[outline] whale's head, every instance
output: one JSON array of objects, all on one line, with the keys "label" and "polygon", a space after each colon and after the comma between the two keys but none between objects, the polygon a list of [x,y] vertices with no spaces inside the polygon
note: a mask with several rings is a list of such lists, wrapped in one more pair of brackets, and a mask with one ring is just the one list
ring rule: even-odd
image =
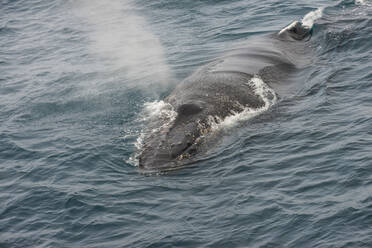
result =
[{"label": "whale's head", "polygon": [[287,40],[294,40],[298,41],[303,40],[310,38],[312,32],[312,28],[308,26],[307,26],[302,23],[298,21],[295,21],[289,25],[281,30],[278,34],[278,36],[280,39]]},{"label": "whale's head", "polygon": [[164,172],[173,170],[184,166],[186,161],[188,161],[198,150],[198,143],[203,133],[207,128],[206,123],[202,121],[202,114],[203,110],[199,105],[192,103],[179,105],[176,110],[177,116],[170,126],[165,128],[160,128],[152,132],[145,139],[145,144],[139,156],[139,168],[146,172]]}]

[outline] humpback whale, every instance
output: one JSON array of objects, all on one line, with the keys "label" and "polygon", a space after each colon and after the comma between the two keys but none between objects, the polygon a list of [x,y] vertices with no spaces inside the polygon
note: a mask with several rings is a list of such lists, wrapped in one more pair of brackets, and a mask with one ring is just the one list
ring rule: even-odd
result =
[{"label": "humpback whale", "polygon": [[312,27],[306,26],[302,22],[296,21],[276,33],[256,40],[252,40],[242,48],[235,49],[223,56],[203,66],[181,82],[164,100],[176,113],[172,121],[166,125],[157,127],[143,138],[143,145],[138,157],[140,170],[164,172],[183,167],[200,152],[203,141],[211,130],[213,123],[218,123],[230,116],[246,110],[266,110],[276,101],[276,89],[295,69],[305,63],[299,58],[312,34]]}]

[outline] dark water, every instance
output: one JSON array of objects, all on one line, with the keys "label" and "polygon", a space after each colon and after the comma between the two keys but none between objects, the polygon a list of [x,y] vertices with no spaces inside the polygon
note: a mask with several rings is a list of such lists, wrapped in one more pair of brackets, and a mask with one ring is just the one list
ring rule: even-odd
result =
[{"label": "dark water", "polygon": [[[111,1],[1,0],[0,5],[0,247],[372,247],[372,17],[372,3],[367,1],[242,1],[177,1],[163,0]],[[138,173],[133,158],[136,142],[144,126],[141,115],[145,103],[162,99],[178,82],[190,74],[199,66],[258,35],[276,32],[294,20],[301,20],[308,12],[325,7],[322,17],[315,21],[311,49],[313,63],[297,73],[298,82],[287,97],[282,98],[268,111],[253,119],[230,129],[203,161],[196,166],[166,175],[148,176]]]}]

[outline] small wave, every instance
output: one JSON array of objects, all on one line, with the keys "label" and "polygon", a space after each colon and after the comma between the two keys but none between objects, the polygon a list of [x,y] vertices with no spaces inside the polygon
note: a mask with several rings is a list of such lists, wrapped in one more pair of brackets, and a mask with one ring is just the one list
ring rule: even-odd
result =
[{"label": "small wave", "polygon": [[312,28],[315,21],[322,17],[324,8],[323,7],[321,8],[317,8],[319,9],[310,12],[304,16],[302,20],[302,24],[305,26],[309,26],[307,27]]},{"label": "small wave", "polygon": [[[258,108],[243,107],[243,111],[238,113],[234,113],[221,121],[216,121],[211,125],[213,129],[217,129],[222,127],[227,128],[235,125],[239,122],[248,120],[268,110],[271,106],[275,104],[277,100],[276,92],[266,84],[260,77],[256,75],[250,80],[247,84],[254,89],[255,94],[263,100],[264,104],[262,107]],[[213,122],[216,118],[210,118]]]},{"label": "small wave", "polygon": [[16,29],[17,28],[13,28],[9,27],[7,22],[3,23],[1,23],[0,26],[0,34],[4,35],[5,34],[15,33]]}]

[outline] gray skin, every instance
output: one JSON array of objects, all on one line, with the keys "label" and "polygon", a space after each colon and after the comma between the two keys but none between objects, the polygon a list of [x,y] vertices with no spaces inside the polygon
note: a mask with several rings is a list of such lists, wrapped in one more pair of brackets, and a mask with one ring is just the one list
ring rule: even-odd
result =
[{"label": "gray skin", "polygon": [[264,106],[263,100],[254,93],[254,89],[247,84],[254,75],[258,75],[278,93],[276,85],[283,81],[301,64],[301,60],[294,59],[304,51],[304,46],[297,43],[304,43],[311,37],[311,29],[298,22],[294,22],[285,30],[264,39],[253,41],[242,49],[237,49],[222,57],[202,67],[179,84],[164,101],[169,103],[177,113],[177,116],[170,126],[159,128],[157,132],[153,132],[145,137],[143,147],[139,157],[139,168],[148,172],[161,172],[173,170],[186,166],[201,150],[204,138],[211,128],[210,123],[210,118],[217,117],[222,120],[233,113],[240,113],[245,107],[256,108]]}]

